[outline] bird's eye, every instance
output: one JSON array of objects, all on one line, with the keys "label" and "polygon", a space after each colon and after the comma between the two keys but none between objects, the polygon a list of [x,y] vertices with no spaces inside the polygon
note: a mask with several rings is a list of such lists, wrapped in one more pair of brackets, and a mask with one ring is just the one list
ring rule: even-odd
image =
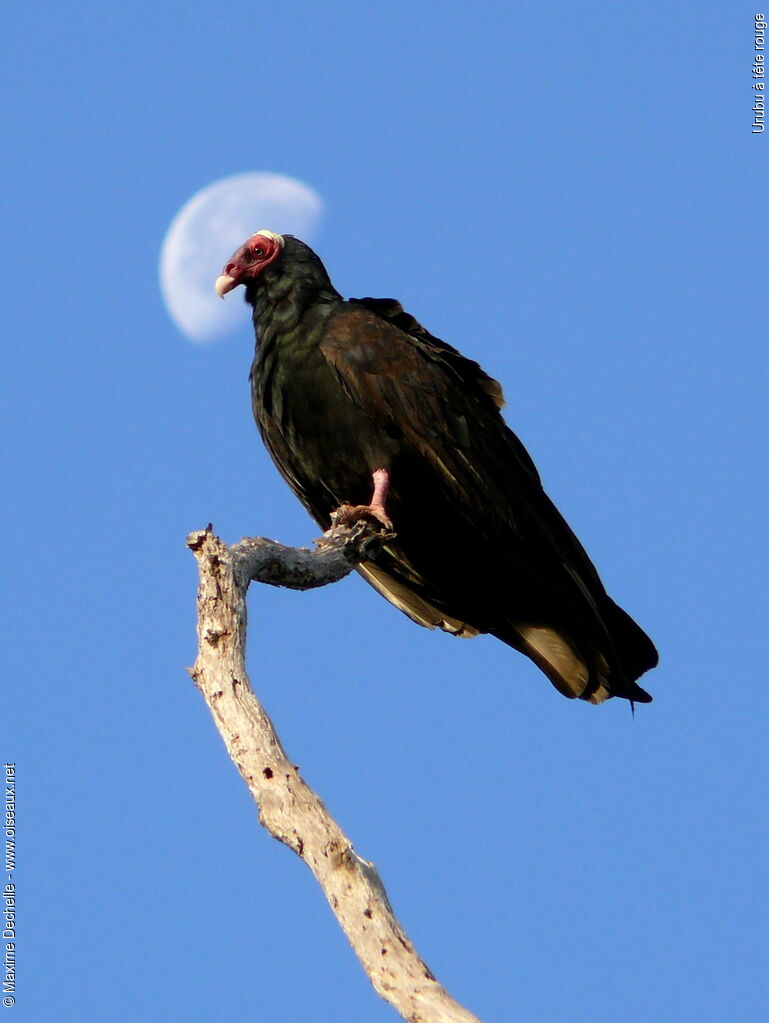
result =
[{"label": "bird's eye", "polygon": [[258,246],[254,248],[253,253],[255,256],[262,256],[265,254],[265,250],[260,246]]}]

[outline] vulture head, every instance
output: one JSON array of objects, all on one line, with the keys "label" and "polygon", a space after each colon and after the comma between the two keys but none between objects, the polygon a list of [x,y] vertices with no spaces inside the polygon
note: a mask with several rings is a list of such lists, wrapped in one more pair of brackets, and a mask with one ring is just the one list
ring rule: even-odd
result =
[{"label": "vulture head", "polygon": [[224,267],[215,284],[216,293],[222,298],[230,291],[239,285],[256,279],[280,256],[285,246],[284,236],[263,228],[250,237],[236,251]]},{"label": "vulture head", "polygon": [[216,293],[222,297],[241,284],[246,288],[246,300],[255,307],[258,293],[267,293],[272,301],[280,305],[294,303],[298,309],[317,300],[324,301],[340,300],[341,296],[336,292],[320,259],[312,249],[299,239],[289,234],[283,235],[263,228],[251,236],[240,246],[225,265],[215,284]]}]

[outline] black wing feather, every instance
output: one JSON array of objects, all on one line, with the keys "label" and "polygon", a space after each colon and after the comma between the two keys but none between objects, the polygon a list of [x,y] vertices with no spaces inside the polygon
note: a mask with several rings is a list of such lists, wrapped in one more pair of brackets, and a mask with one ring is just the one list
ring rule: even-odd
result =
[{"label": "black wing feather", "polygon": [[[478,556],[500,559],[515,585],[544,593],[553,607],[554,627],[587,638],[591,647],[605,652],[593,657],[593,690],[607,681],[612,661],[614,666],[614,693],[626,688],[632,699],[649,699],[631,679],[656,663],[656,650],[641,629],[609,599],[587,553],[543,489],[536,468],[522,443],[506,425],[499,412],[501,389],[478,365],[428,333],[394,301],[367,299],[343,307],[330,322],[320,348],[347,395],[385,432],[400,439],[405,454],[411,453],[435,480],[435,491],[447,496],[454,524],[462,521],[471,546],[480,544]],[[488,629],[517,646],[515,620]],[[414,584],[407,558],[399,567],[396,551],[386,568]],[[623,634],[617,639],[628,652],[620,659],[611,635],[614,626]],[[428,600],[434,599],[427,579],[420,594]],[[392,481],[397,494],[397,470]]]}]

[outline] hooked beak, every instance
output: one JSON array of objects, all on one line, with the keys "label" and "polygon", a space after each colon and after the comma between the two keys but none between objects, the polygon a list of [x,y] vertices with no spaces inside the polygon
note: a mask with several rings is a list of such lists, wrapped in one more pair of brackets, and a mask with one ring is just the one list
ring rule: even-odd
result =
[{"label": "hooked beak", "polygon": [[240,282],[234,277],[226,274],[218,277],[215,283],[215,290],[218,296],[223,299],[227,293],[237,287]]}]

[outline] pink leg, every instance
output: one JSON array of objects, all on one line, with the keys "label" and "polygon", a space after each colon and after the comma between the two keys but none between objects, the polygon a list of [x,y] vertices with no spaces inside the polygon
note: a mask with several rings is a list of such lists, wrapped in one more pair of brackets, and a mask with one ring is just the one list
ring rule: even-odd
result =
[{"label": "pink leg", "polygon": [[392,522],[387,514],[385,504],[389,488],[389,471],[383,468],[377,468],[372,475],[374,487],[370,504],[357,506],[347,505],[342,505],[335,514],[336,522],[349,525],[363,518],[374,518],[390,531],[393,527]]},{"label": "pink leg", "polygon": [[374,489],[370,507],[380,509],[383,514],[385,511],[385,504],[389,488],[389,474],[387,470],[382,468],[378,468],[373,472]]}]

